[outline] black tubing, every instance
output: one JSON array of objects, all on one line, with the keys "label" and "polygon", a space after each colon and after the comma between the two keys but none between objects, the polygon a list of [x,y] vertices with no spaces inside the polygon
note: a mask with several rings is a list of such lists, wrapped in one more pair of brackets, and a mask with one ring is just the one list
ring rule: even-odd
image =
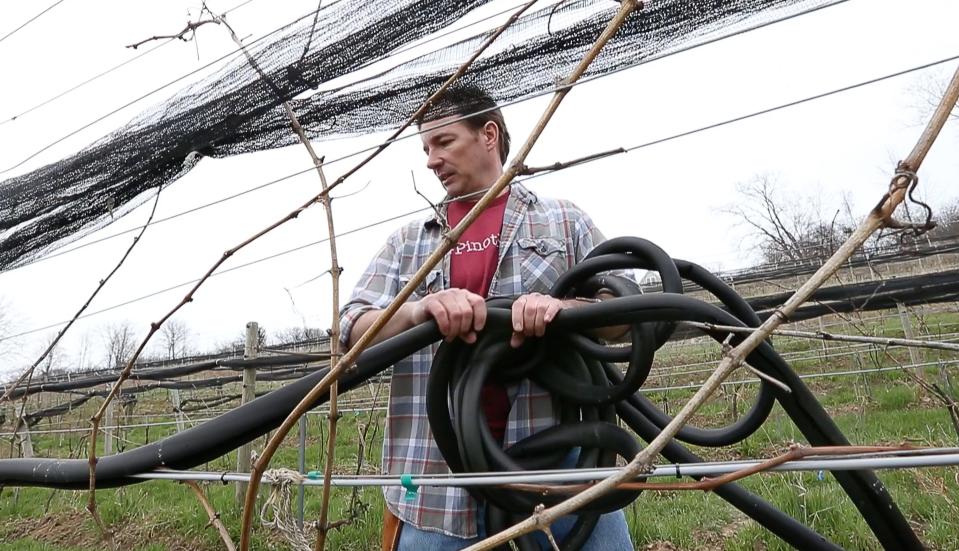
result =
[{"label": "black tubing", "polygon": [[[751,518],[765,527],[785,542],[800,550],[819,551],[839,551],[841,547],[828,541],[825,537],[780,511],[760,497],[746,490],[735,482],[717,487],[713,492]],[[617,405],[617,414],[646,441],[652,441],[661,431],[629,402],[622,402]],[[703,462],[702,458],[692,453],[673,440],[664,447],[662,455],[670,461],[677,463],[692,463]]]},{"label": "black tubing", "polygon": [[[436,440],[453,470],[460,470],[473,461],[512,469],[563,456],[572,445],[582,447],[580,463],[606,464],[614,453],[627,456],[637,449],[608,427],[609,410],[614,403],[622,419],[647,440],[655,436],[665,418],[655,415],[652,404],[636,398],[636,383],[645,376],[600,379],[610,367],[602,356],[621,354],[607,350],[590,358],[592,345],[570,335],[610,325],[628,325],[645,340],[631,345],[630,359],[644,363],[646,355],[636,353],[636,348],[657,348],[676,321],[704,321],[727,325],[756,325],[755,315],[733,291],[698,266],[680,261],[665,263],[665,254],[649,242],[622,237],[597,247],[598,252],[563,276],[554,291],[560,296],[594,284],[597,270],[640,267],[658,269],[669,294],[629,296],[559,312],[543,339],[532,339],[519,351],[504,350],[503,344],[510,331],[509,299],[490,300],[487,328],[479,337],[487,348],[479,362],[468,362],[469,347],[451,346],[433,362],[452,364],[444,383],[428,390],[428,408]],[[203,424],[151,444],[100,459],[96,469],[98,487],[112,487],[143,481],[128,477],[164,466],[185,470],[222,455],[278,426],[300,399],[329,371],[325,368]],[[575,384],[593,388],[582,403],[574,403],[566,396],[561,411],[571,430],[564,434],[564,426],[539,433],[503,452],[475,413],[479,410],[473,391],[503,358],[516,355],[518,366],[495,371],[542,381],[549,378],[547,370],[578,372],[581,376]],[[846,445],[847,441],[810,391],[768,343],[763,343],[747,357],[747,362],[790,386],[789,394],[774,387],[771,391],[812,445]],[[836,477],[885,549],[923,549],[921,544],[879,480],[871,471],[835,472]],[[345,392],[388,368],[397,361],[441,339],[435,323],[430,321],[368,349],[339,380]],[[0,459],[0,484],[77,489],[88,488],[87,460],[31,459]],[[716,492],[785,540],[800,549],[832,549],[836,548],[755,496],[728,484]],[[681,295],[681,276],[697,282],[720,299],[729,311]],[[504,496],[502,491],[473,489],[504,505],[527,506],[543,498]],[[450,418],[446,400],[450,396],[475,408],[458,417],[473,416],[472,420]],[[592,508],[599,510],[620,505],[629,493],[619,492],[598,501]],[[681,454],[679,445],[671,441],[663,453],[683,461],[696,461],[695,456]],[[750,433],[738,423],[718,431],[725,438]],[[584,357],[583,361],[556,361],[559,347]],[[565,544],[575,546],[588,536],[589,522],[585,522],[586,531],[578,531]],[[612,403],[607,397],[622,394],[622,399]],[[312,406],[322,404],[328,397],[322,396]],[[646,369],[640,363],[629,368]]]},{"label": "black tubing", "polygon": [[[161,440],[119,454],[100,457],[96,466],[97,486],[103,488],[139,483],[143,479],[132,479],[128,475],[148,472],[160,467],[189,469],[221,456],[279,426],[293,408],[330,370],[325,368],[211,420]],[[84,489],[89,487],[87,459],[0,459],[0,486],[37,486],[68,489]],[[388,368],[399,359],[441,338],[435,323],[427,323],[412,329],[361,354],[354,369],[345,372],[340,380],[340,387],[346,392]],[[311,406],[315,407],[326,401],[326,395]]]},{"label": "black tubing", "polygon": [[[509,312],[502,300],[490,306],[486,331],[472,348],[461,344],[444,344],[434,360],[427,399],[427,408],[435,439],[454,471],[518,470],[523,466],[506,460],[538,434],[509,447],[505,454],[493,440],[480,411],[478,393],[496,363],[519,363],[523,369],[500,369],[500,379],[519,372],[543,386],[562,402],[561,411],[566,422],[555,429],[556,434],[582,429],[591,408],[616,403],[621,416],[645,424],[644,431],[650,437],[672,420],[636,391],[647,374],[654,350],[663,342],[664,327],[670,331],[676,321],[695,321],[738,326],[759,326],[760,320],[746,302],[720,280],[694,263],[670,260],[648,241],[624,238],[606,242],[559,279],[551,294],[559,297],[578,296],[583,288],[596,291],[598,271],[627,268],[655,269],[661,274],[665,295],[627,296],[588,307],[561,311],[533,352],[509,352],[504,342],[509,330]],[[806,388],[767,342],[761,343],[746,359],[751,365],[788,383],[791,394],[764,383],[751,410],[734,424],[720,429],[684,428],[676,437],[697,445],[722,446],[738,442],[753,433],[765,421],[777,396],[813,445],[842,445],[848,443]],[[836,474],[841,484],[865,517],[882,545],[889,549],[919,549],[923,548],[877,478],[869,470]],[[758,498],[733,487],[723,490],[724,497],[753,515],[781,537],[799,548],[834,549],[823,537],[789,519]],[[609,349],[576,334],[585,330],[628,323],[633,339],[626,351]],[[549,496],[523,496],[521,492],[504,493],[500,490],[476,489],[473,494],[521,515],[531,512],[530,500],[550,504]],[[718,298],[726,310],[681,295],[682,278],[692,281]],[[626,360],[630,362],[624,376],[598,381],[590,374],[600,365],[610,371],[609,360]],[[706,332],[720,342],[731,336],[720,332]],[[593,440],[581,441],[584,451],[596,445]],[[580,408],[570,423],[569,407]],[[622,295],[624,286],[612,285],[614,293]],[[613,435],[604,435],[608,452]],[[731,343],[738,344],[743,338],[732,334]],[[573,436],[565,441],[569,447],[577,442]]]}]

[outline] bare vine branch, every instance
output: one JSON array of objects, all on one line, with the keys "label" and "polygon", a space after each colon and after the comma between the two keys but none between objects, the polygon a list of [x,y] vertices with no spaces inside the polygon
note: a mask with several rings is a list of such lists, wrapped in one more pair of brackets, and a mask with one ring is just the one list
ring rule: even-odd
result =
[{"label": "bare vine branch", "polygon": [[[178,39],[187,42],[194,39],[196,29],[207,24],[220,24],[220,21],[214,18],[210,19],[188,22],[180,32],[170,35],[154,36],[126,46],[126,48],[136,49],[141,46],[152,41],[171,39]],[[185,36],[189,33],[193,33],[189,37]]]},{"label": "bare vine branch", "polygon": [[[28,388],[36,368],[52,351],[73,324],[87,308],[112,277],[122,266],[142,237],[153,220],[162,190],[162,185],[158,190],[148,219],[121,258],[107,276],[100,281],[97,287],[69,322],[61,330],[38,359],[34,363],[4,394],[0,401],[5,401],[26,377]],[[92,495],[87,507],[101,532],[105,537],[112,537],[97,513],[95,499]],[[94,471],[95,461],[96,429],[92,429],[91,434],[91,482],[95,475]],[[21,425],[29,393],[25,391],[14,432],[18,430]],[[100,423],[98,419],[95,427]]]},{"label": "bare vine branch", "polygon": [[[345,354],[330,371],[298,404],[273,435],[252,469],[242,519],[240,549],[249,550],[249,533],[257,490],[262,475],[279,446],[297,420],[304,414],[318,397],[327,392],[340,375],[368,345],[384,325],[396,312],[427,273],[456,242],[462,233],[509,183],[515,176],[519,168],[517,164],[522,162],[569,88],[565,87],[556,96],[559,100],[554,99],[533,134],[521,150],[513,164],[477,203],[456,228],[445,236],[443,245],[428,258],[423,266],[413,277],[408,285],[401,289],[397,297],[352,349]],[[432,95],[417,110],[394,135],[355,167],[339,178],[322,195],[326,194],[387,147],[400,132],[419,118],[439,96],[455,82],[494,40],[524,12],[537,1],[533,0],[525,4],[489,37],[465,63]],[[583,73],[580,71],[570,78],[574,81]]]},{"label": "bare vine branch", "polygon": [[620,147],[592,154],[564,162],[556,162],[550,165],[538,167],[531,167],[523,165],[518,174],[519,175],[527,176],[543,172],[552,172],[591,162],[597,160],[614,155],[628,153],[625,148]]},{"label": "bare vine branch", "polygon": [[[335,381],[330,391],[329,431],[320,514],[317,530],[316,551],[322,551],[325,545],[326,536],[330,528],[328,524],[328,515],[332,472],[335,455],[335,443],[337,423],[341,415],[337,408],[338,386]],[[331,260],[330,272],[332,281],[332,308],[329,357],[332,366],[339,358],[340,333],[339,326],[339,284],[342,271],[338,261],[334,222],[331,206],[332,198],[326,193],[321,200],[326,214]],[[328,192],[328,186],[323,167],[323,159],[317,156],[310,142],[288,102],[283,103],[295,132],[309,153],[319,176],[323,192]]]},{"label": "bare vine branch", "polygon": [[53,350],[65,334],[88,307],[93,300],[122,265],[140,240],[154,217],[162,188],[158,190],[148,219],[121,258],[107,276],[100,280],[97,287],[71,319],[60,331],[34,363],[6,390],[0,399],[0,403],[9,399],[11,395],[25,379],[32,376],[34,371]]},{"label": "bare vine branch", "polygon": [[[442,243],[424,262],[408,283],[398,293],[396,297],[358,341],[331,370],[299,403],[276,431],[252,469],[250,484],[247,492],[241,536],[241,550],[247,550],[249,545],[249,525],[260,477],[280,444],[299,417],[303,415],[316,400],[325,393],[340,375],[370,343],[431,270],[457,242],[462,234],[515,177],[532,148],[569,91],[630,14],[641,7],[642,3],[631,0],[624,0],[621,8],[568,78],[565,85],[555,92],[553,98],[509,167],[474,206],[457,226],[444,235]],[[464,72],[471,61],[465,64],[442,86],[443,90]],[[515,20],[522,11],[530,6],[531,1],[501,27],[493,38]],[[425,110],[438,92],[420,107],[412,120]],[[477,58],[478,52],[470,60]]]},{"label": "bare vine branch", "polygon": [[[317,171],[321,184],[321,193],[318,197],[325,210],[331,258],[331,267],[329,271],[332,279],[332,309],[329,357],[332,365],[339,357],[339,282],[342,269],[338,262],[334,222],[331,206],[332,200],[328,193],[329,188],[323,168],[323,158],[318,156],[288,101],[283,101],[283,106],[294,131],[306,149]],[[338,386],[335,381],[330,391],[329,428],[329,438],[327,443],[326,462],[324,470],[324,483],[321,500],[320,518],[317,527],[316,550],[320,551],[324,548],[328,529],[328,521],[329,501],[331,493],[331,481],[334,458],[337,423],[340,417],[337,406]],[[235,33],[234,29],[224,19],[215,16],[217,20],[222,22],[229,31],[232,38],[242,51],[250,64],[265,81],[269,79]]]},{"label": "bare vine branch", "polygon": [[215,527],[219,533],[223,541],[227,551],[235,551],[235,545],[227,529],[221,520],[219,515],[212,506],[203,491],[195,481],[185,480],[180,482],[186,484],[194,493],[208,515],[209,521],[207,525]]},{"label": "bare vine branch", "polygon": [[913,369],[910,369],[905,366],[886,349],[884,347],[883,351],[884,355],[894,363],[921,388],[936,398],[945,409],[949,415],[957,436],[959,438],[959,403],[948,393],[941,388],[938,384],[926,382],[923,378],[916,374]]}]

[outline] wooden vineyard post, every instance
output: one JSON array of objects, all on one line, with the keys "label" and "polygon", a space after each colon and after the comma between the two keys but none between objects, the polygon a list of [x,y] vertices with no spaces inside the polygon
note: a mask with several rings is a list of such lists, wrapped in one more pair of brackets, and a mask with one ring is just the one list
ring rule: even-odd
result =
[{"label": "wooden vineyard post", "polygon": [[[246,332],[244,354],[244,359],[256,359],[258,352],[258,342],[259,328],[257,322],[251,321],[246,324]],[[254,367],[248,367],[243,370],[241,405],[252,401],[255,397],[256,371]],[[238,448],[237,463],[237,472],[250,473],[252,443],[245,443]],[[247,483],[238,483],[235,487],[235,496],[238,504],[242,504],[247,488]]]}]

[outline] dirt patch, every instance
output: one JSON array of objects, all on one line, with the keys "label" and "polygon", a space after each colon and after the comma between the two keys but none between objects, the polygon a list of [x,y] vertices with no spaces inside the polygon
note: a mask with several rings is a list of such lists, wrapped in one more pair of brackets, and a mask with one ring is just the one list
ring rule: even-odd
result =
[{"label": "dirt patch", "polygon": [[694,532],[695,550],[698,551],[722,551],[724,548],[724,543],[725,537],[716,532],[710,531],[698,530]]},{"label": "dirt patch", "polygon": [[[698,530],[694,532],[694,539],[696,543],[695,551],[723,551],[725,548],[725,541],[733,537],[746,525],[751,521],[747,518],[743,517],[735,520],[721,527],[718,532],[712,531]],[[754,546],[754,551],[765,551],[765,547],[761,542],[757,542],[758,547]]]},{"label": "dirt patch", "polygon": [[[27,538],[56,546],[96,549],[107,549],[110,545],[100,538],[89,514],[84,511],[66,511],[48,515],[40,519],[32,518],[11,519],[3,523],[2,531],[7,542]],[[209,548],[201,538],[172,533],[168,522],[152,522],[147,519],[126,519],[114,526],[117,548],[123,550],[139,548],[148,544],[157,544],[170,551],[195,551]]]},{"label": "dirt patch", "polygon": [[659,541],[647,545],[643,547],[643,551],[680,551],[675,545],[668,541]]}]

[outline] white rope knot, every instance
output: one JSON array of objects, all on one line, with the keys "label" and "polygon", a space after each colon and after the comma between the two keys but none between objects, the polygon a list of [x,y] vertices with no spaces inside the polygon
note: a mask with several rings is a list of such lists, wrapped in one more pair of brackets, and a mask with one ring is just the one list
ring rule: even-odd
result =
[{"label": "white rope knot", "polygon": [[265,471],[262,476],[264,481],[274,486],[288,486],[292,484],[302,484],[307,478],[302,474],[297,471],[285,468],[278,468]]},{"label": "white rope knot", "polygon": [[[264,482],[271,485],[270,495],[261,508],[260,517],[262,525],[280,533],[290,546],[297,551],[312,551],[312,546],[303,529],[299,525],[293,511],[293,487],[300,485],[307,479],[304,475],[294,470],[283,468],[266,470],[262,476]],[[273,511],[270,519],[269,511]]]}]

